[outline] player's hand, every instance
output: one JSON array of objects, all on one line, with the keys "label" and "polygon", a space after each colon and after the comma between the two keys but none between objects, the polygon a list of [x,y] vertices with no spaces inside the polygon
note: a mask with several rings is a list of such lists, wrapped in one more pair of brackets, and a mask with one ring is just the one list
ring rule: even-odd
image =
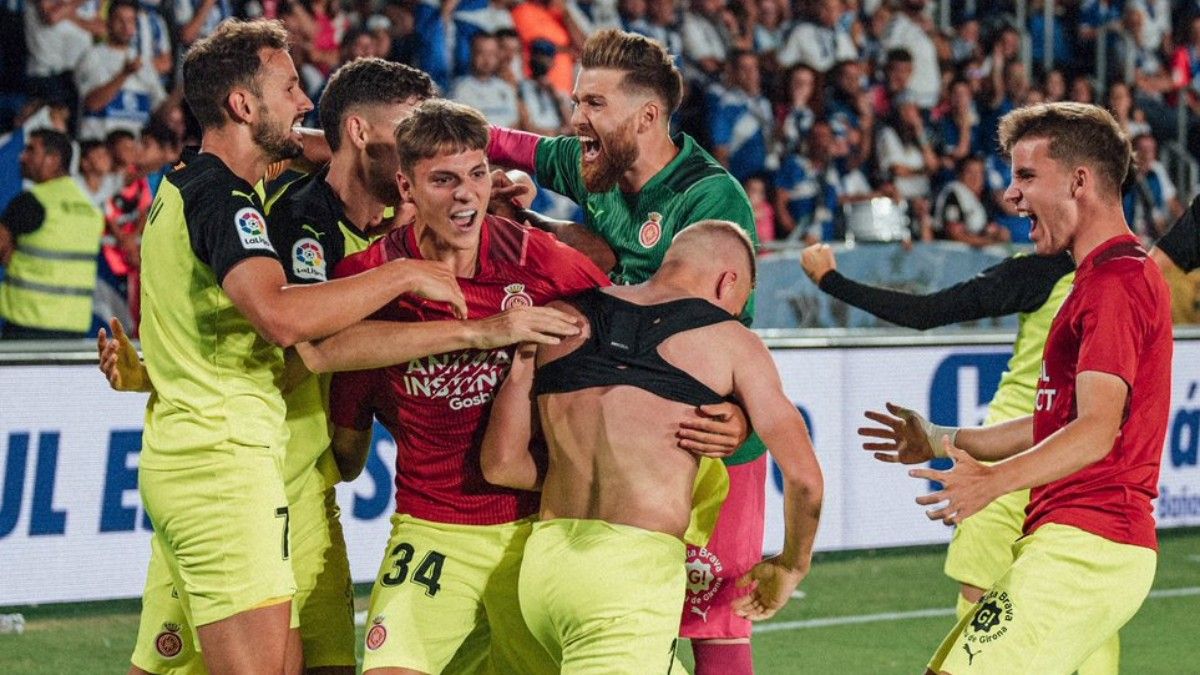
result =
[{"label": "player's hand", "polygon": [[574,336],[580,334],[580,328],[575,318],[563,311],[547,307],[517,306],[478,322],[480,331],[478,349],[491,349],[519,343],[525,343],[555,345],[560,343],[562,338]]},{"label": "player's hand", "polygon": [[492,190],[488,206],[488,213],[518,221],[517,210],[529,208],[535,194],[535,190],[532,180],[527,173],[515,170],[506,172],[500,169],[496,169],[491,172],[492,182]]},{"label": "player's hand", "polygon": [[737,615],[752,621],[762,621],[770,618],[789,601],[795,589],[808,572],[808,568],[798,569],[786,566],[779,556],[762,560],[736,581],[737,588],[750,588],[750,592],[746,595],[736,598],[732,603],[732,608]]},{"label": "player's hand", "polygon": [[941,440],[948,456],[954,460],[954,465],[951,469],[940,471],[926,468],[909,470],[909,476],[939,482],[944,486],[941,490],[916,498],[918,504],[928,506],[946,502],[945,506],[928,510],[926,514],[930,520],[941,520],[948,525],[955,525],[981,510],[1000,495],[991,479],[994,469],[977,461],[966,452],[952,444],[948,436],[944,436]]},{"label": "player's hand", "polygon": [[742,408],[735,403],[725,402],[717,404],[696,407],[697,416],[684,419],[680,424],[680,429],[676,434],[678,447],[695,455],[704,457],[723,458],[733,454],[745,441],[749,434],[749,423]]},{"label": "player's hand", "polygon": [[447,264],[437,261],[403,259],[402,263],[405,274],[406,292],[428,300],[450,304],[455,317],[459,319],[466,319],[468,315],[465,298],[453,272]]},{"label": "player's hand", "polygon": [[832,248],[826,244],[819,243],[806,247],[801,254],[801,265],[805,273],[815,284],[819,284],[822,279],[828,272],[836,270],[836,260]]},{"label": "player's hand", "polygon": [[927,462],[935,457],[930,439],[926,431],[926,422],[923,417],[914,411],[888,402],[886,407],[891,414],[872,411],[864,412],[865,417],[884,426],[882,427],[862,427],[858,429],[858,434],[865,437],[883,439],[882,442],[863,442],[863,450],[874,451],[874,457],[881,461],[892,463],[913,464]]},{"label": "player's hand", "polygon": [[106,377],[112,389],[119,391],[150,391],[151,387],[148,373],[118,319],[112,318],[110,322],[113,338],[109,339],[106,329],[102,328],[98,331],[97,346],[99,357],[99,367]]}]

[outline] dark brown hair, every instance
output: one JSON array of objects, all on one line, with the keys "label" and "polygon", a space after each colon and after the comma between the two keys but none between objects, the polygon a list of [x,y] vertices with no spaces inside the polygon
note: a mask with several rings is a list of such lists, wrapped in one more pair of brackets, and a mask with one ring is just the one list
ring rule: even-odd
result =
[{"label": "dark brown hair", "polygon": [[219,25],[215,33],[195,43],[185,57],[183,69],[185,99],[203,129],[219,128],[227,122],[226,99],[236,86],[246,86],[257,95],[262,95],[258,77],[263,64],[258,52],[263,48],[288,50],[287,33],[280,22],[261,20],[249,21],[227,20]]},{"label": "dark brown hair", "polygon": [[418,161],[444,154],[486,149],[489,138],[488,122],[480,112],[468,106],[441,99],[431,99],[425,101],[415,108],[412,115],[398,125],[395,134],[400,166],[403,172],[410,175],[413,168]]},{"label": "dark brown hair", "polygon": [[379,58],[369,57],[354,60],[340,67],[332,74],[320,99],[319,108],[320,122],[331,150],[336,152],[341,144],[341,128],[345,115],[355,107],[408,102],[411,98],[421,102],[436,95],[432,79],[424,72],[406,65],[387,61]]}]

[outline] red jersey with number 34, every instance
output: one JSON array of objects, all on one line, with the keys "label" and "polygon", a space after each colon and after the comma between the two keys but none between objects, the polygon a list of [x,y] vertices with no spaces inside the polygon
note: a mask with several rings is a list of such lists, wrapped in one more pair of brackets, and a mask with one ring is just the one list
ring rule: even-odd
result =
[{"label": "red jersey with number 34", "polygon": [[1032,490],[1024,529],[1027,535],[1046,522],[1070,525],[1119,543],[1158,548],[1151,502],[1155,498],[1169,413],[1173,343],[1169,293],[1160,271],[1131,234],[1108,239],[1079,263],[1073,288],[1054,321],[1049,332],[1035,401],[1034,442],[1039,443],[1077,418],[1076,376],[1089,370],[1120,377],[1129,388],[1121,427],[1113,447],[1102,459],[1063,478]]},{"label": "red jersey with number 34", "polygon": [[[508,372],[513,352],[512,347],[488,350],[465,350],[430,356],[380,370],[340,373],[334,377],[331,392],[331,415],[335,425],[366,431],[375,415],[397,440],[396,498],[397,512],[436,522],[477,525],[491,525],[515,521],[537,511],[538,493],[495,487],[485,482],[480,465],[480,449],[493,395]],[[482,226],[478,268],[474,278],[458,278],[471,319],[482,319],[519,305],[543,305],[610,282],[590,260],[547,233],[488,215]],[[343,260],[334,271],[337,277],[350,276],[398,258],[422,259],[413,226],[395,229],[364,251]],[[430,321],[454,319],[450,305],[403,294],[372,318],[400,321]]]}]

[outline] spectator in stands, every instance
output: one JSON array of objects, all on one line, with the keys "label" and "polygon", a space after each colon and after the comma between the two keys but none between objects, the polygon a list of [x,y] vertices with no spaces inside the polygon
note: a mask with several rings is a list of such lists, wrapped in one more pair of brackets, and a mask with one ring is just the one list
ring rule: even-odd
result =
[{"label": "spectator in stands", "polygon": [[902,101],[889,121],[880,128],[877,141],[878,165],[894,184],[900,197],[908,202],[909,215],[918,227],[920,238],[927,241],[932,238],[932,223],[930,218],[931,176],[938,168],[938,160],[926,131],[920,109],[914,101]]},{"label": "spectator in stands", "polygon": [[160,0],[139,0],[139,8],[134,42],[144,62],[152,64],[156,73],[158,73],[165,86],[175,64],[169,28],[160,10]]},{"label": "spectator in stands", "polygon": [[761,254],[764,246],[776,240],[777,233],[775,209],[768,194],[768,185],[769,177],[762,174],[757,174],[746,179],[744,186],[754,214],[756,230]]},{"label": "spectator in stands", "polygon": [[572,20],[586,37],[605,29],[621,29],[622,25],[616,0],[566,0],[565,7]]},{"label": "spectator in stands", "polygon": [[1135,105],[1129,86],[1123,82],[1117,81],[1109,85],[1107,94],[1108,108],[1124,132],[1131,138],[1150,133],[1151,130],[1143,110]]},{"label": "spectator in stands", "polygon": [[111,0],[106,23],[108,30],[106,42],[90,47],[76,69],[75,78],[82,104],[79,137],[85,139],[101,139],[115,129],[126,129],[137,133],[148,122],[153,111],[167,97],[159,76],[152,63],[143,60],[142,55],[131,45],[136,33],[138,8],[135,0]]},{"label": "spectator in stands", "polygon": [[572,133],[569,123],[571,112],[569,99],[550,84],[549,75],[557,51],[553,44],[544,40],[536,40],[532,46],[530,60],[532,79],[522,79],[519,85],[519,98],[527,113],[527,121],[524,130],[546,136],[568,135]]},{"label": "spectator in stands", "polygon": [[[1045,23],[1044,0],[1032,0],[1029,5],[1026,19],[1030,49],[1030,57],[1033,63],[1041,64],[1044,60],[1045,36],[1047,29]],[[1051,55],[1054,63],[1063,64],[1070,64],[1073,58],[1071,37],[1065,29],[1062,17],[1064,3],[1055,3],[1049,27],[1052,38],[1052,48]]]},{"label": "spectator in stands", "polygon": [[[495,33],[499,46],[499,56],[500,64],[497,75],[514,87],[519,88],[521,84],[527,80],[527,73],[525,53],[520,37],[513,28],[502,28]],[[534,42],[531,46],[529,58],[534,59],[533,49],[539,42],[543,45],[548,45],[555,50],[551,53],[556,55],[557,50],[551,42],[544,40]]]},{"label": "spectator in stands", "polygon": [[13,200],[0,217],[0,265],[6,266],[6,276],[0,283],[0,318],[6,323],[0,330],[0,339],[84,338],[92,323],[92,296],[96,278],[96,261],[103,218],[68,173],[73,151],[69,137],[58,131],[40,129],[30,133],[20,159],[23,177],[34,185]]},{"label": "spectator in stands", "polygon": [[940,116],[934,121],[934,133],[942,170],[947,171],[954,171],[960,161],[981,151],[979,139],[981,132],[980,117],[977,110],[969,82],[960,78],[951,82],[949,89],[948,107],[940,111]]},{"label": "spectator in stands", "polygon": [[799,64],[790,69],[786,77],[787,81],[788,107],[784,113],[780,127],[782,143],[785,148],[798,148],[807,136],[818,115],[823,116],[823,109],[817,72],[807,65]]},{"label": "spectator in stands", "polygon": [[807,136],[805,144],[786,154],[775,177],[776,198],[775,209],[780,231],[791,240],[802,238],[807,243],[832,240],[837,236],[836,228],[839,205],[841,177],[835,163],[836,154],[845,155],[845,141],[837,137],[829,123],[823,120],[816,120]]},{"label": "spectator in stands", "polygon": [[933,221],[935,233],[943,238],[964,243],[974,247],[982,247],[1009,241],[1011,236],[1008,230],[991,220],[984,204],[986,193],[984,162],[980,157],[972,155],[959,160],[956,171],[956,179],[946,184],[939,193],[935,201]]},{"label": "spectator in stands", "polygon": [[1079,22],[1077,26],[1077,36],[1078,56],[1081,60],[1076,62],[1079,67],[1088,67],[1096,62],[1101,32],[1107,36],[1103,43],[1107,53],[1110,73],[1115,74],[1119,72],[1119,62],[1115,57],[1120,44],[1123,0],[1083,0],[1079,9]]},{"label": "spectator in stands", "polygon": [[872,157],[875,128],[875,114],[868,95],[862,86],[863,74],[862,65],[856,61],[842,61],[831,72],[831,85],[825,105],[830,123],[835,135],[847,142],[850,150],[848,161],[849,167],[856,168],[864,166]]},{"label": "spectator in stands", "polygon": [[951,41],[951,59],[957,65],[965,64],[974,58],[982,56],[982,50],[980,44],[980,27],[979,22],[974,15],[967,15],[955,26],[954,35]]},{"label": "spectator in stands", "polygon": [[1009,230],[1013,243],[1028,243],[1030,230],[1028,219],[1019,215],[1014,204],[1002,198],[1011,182],[1011,164],[1008,157],[998,150],[987,155],[985,161],[986,183],[990,199],[985,202],[989,210],[990,218]]},{"label": "spectator in stands", "polygon": [[788,4],[783,0],[757,0],[757,21],[753,33],[753,48],[757,53],[774,55],[777,61],[777,53],[784,43],[786,36],[788,24]]},{"label": "spectator in stands", "polygon": [[852,37],[839,21],[843,8],[842,0],[818,0],[813,6],[812,13],[796,24],[789,33],[784,45],[777,54],[778,63],[784,67],[790,67],[798,63],[806,65],[821,73],[829,71],[837,62],[858,58],[858,52]]},{"label": "spectator in stands", "polygon": [[987,93],[985,119],[983,127],[987,132],[988,151],[996,150],[998,141],[994,132],[1001,118],[1010,111],[1024,104],[1029,88],[1028,75],[1024,64],[1019,60],[1008,60],[994,59],[994,66],[985,89]]},{"label": "spectator in stands", "polygon": [[725,0],[690,0],[689,9],[684,13],[680,28],[685,65],[684,76],[693,83],[710,83],[718,80],[724,68],[727,56],[726,46],[732,42],[732,37],[726,27],[723,15],[726,9]]},{"label": "spectator in stands", "polygon": [[221,22],[233,16],[232,2],[228,0],[174,0],[170,3],[173,10],[175,24],[178,28],[178,38],[181,48],[185,48],[197,40],[212,34]]},{"label": "spectator in stands", "polygon": [[417,67],[422,36],[415,31],[415,20],[413,10],[406,4],[395,2],[385,2],[381,10],[383,14],[389,21],[390,48],[384,56],[387,60]]},{"label": "spectator in stands", "polygon": [[1069,94],[1069,99],[1074,102],[1097,104],[1097,90],[1095,82],[1087,75],[1083,74],[1079,74],[1072,79]]},{"label": "spectator in stands", "polygon": [[67,102],[74,114],[78,97],[73,74],[76,65],[92,43],[93,37],[103,37],[105,26],[99,15],[99,2],[95,0],[25,0],[24,21],[25,39],[28,53],[26,86],[29,95],[34,98]]},{"label": "spectator in stands", "polygon": [[25,147],[28,136],[34,130],[48,128],[66,132],[71,110],[62,102],[45,104],[35,99],[25,104],[15,119],[15,127],[11,132],[0,137],[0,213],[23,190],[21,162],[20,158]]},{"label": "spectator in stands", "polygon": [[113,162],[112,157],[103,141],[94,139],[79,142],[79,171],[75,178],[81,189],[97,209],[102,211],[106,202],[122,187],[123,181],[121,175],[113,171]]},{"label": "spectator in stands", "polygon": [[908,50],[901,48],[891,48],[886,54],[884,66],[884,80],[870,89],[871,104],[879,117],[886,117],[892,114],[896,100],[900,97],[908,94],[913,72],[913,59]]},{"label": "spectator in stands", "polygon": [[910,85],[914,101],[920,109],[928,110],[935,106],[940,98],[941,77],[937,51],[929,33],[934,30],[930,19],[924,12],[926,0],[897,0],[898,10],[894,16],[885,36],[884,44],[887,49],[902,48],[909,50],[913,60],[913,73]]},{"label": "spectator in stands", "polygon": [[471,46],[471,73],[456,79],[449,94],[450,99],[475,107],[483,113],[491,124],[522,129],[525,124],[525,113],[513,86],[496,75],[501,66],[499,55],[499,45],[495,35],[479,32],[474,35]]},{"label": "spectator in stands", "polygon": [[684,68],[683,55],[683,39],[681,29],[681,18],[678,5],[678,0],[646,0],[646,17],[644,21],[632,23],[630,30],[651,38],[666,46],[668,53],[675,56],[677,67]]},{"label": "spectator in stands", "polygon": [[1065,74],[1061,69],[1055,68],[1047,72],[1042,81],[1042,86],[1046,102],[1058,102],[1066,99],[1067,91],[1067,82]]},{"label": "spectator in stands", "polygon": [[582,47],[585,37],[566,12],[561,3],[554,0],[526,0],[511,9],[515,27],[522,40],[527,60],[533,40],[544,39],[554,44],[557,50],[554,63],[549,74],[549,80],[554,87],[561,92],[569,94],[573,87],[575,74],[575,56]]},{"label": "spectator in stands", "polygon": [[710,112],[710,133],[713,144],[713,156],[739,180],[744,180],[751,175],[774,169],[777,159],[773,156],[774,120],[770,102],[761,94],[761,82],[758,57],[754,52],[738,50],[732,53],[729,60],[727,85],[718,92],[716,109]]},{"label": "spectator in stands", "polygon": [[105,143],[113,162],[113,171],[123,175],[136,165],[140,151],[136,135],[127,129],[117,129],[110,132],[105,138]]},{"label": "spectator in stands", "polygon": [[621,29],[630,32],[637,32],[636,27],[646,22],[647,0],[621,0],[618,4],[618,12],[621,23]]},{"label": "spectator in stands", "polygon": [[867,15],[867,21],[862,27],[861,33],[856,42],[859,53],[859,59],[869,64],[876,64],[882,62],[887,50],[884,43],[888,28],[891,24],[893,13],[889,4],[885,3],[880,4],[873,12]]},{"label": "spectator in stands", "polygon": [[460,0],[454,12],[455,42],[453,52],[454,74],[461,77],[469,72],[473,39],[478,33],[486,33],[500,37],[498,32],[504,29],[516,31],[511,9],[518,3],[514,0]]},{"label": "spectator in stands", "polygon": [[1126,219],[1133,231],[1149,246],[1166,232],[1168,227],[1184,212],[1175,185],[1158,159],[1158,147],[1156,139],[1148,132],[1134,137],[1133,143],[1136,158],[1136,173],[1133,185],[1125,190],[1123,201]]}]

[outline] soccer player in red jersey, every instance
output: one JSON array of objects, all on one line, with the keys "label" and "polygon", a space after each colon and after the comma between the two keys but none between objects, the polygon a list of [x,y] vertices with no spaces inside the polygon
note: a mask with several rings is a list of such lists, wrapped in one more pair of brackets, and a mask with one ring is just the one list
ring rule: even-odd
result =
[{"label": "soccer player in red jersey", "polygon": [[[348,474],[357,471],[364,460],[374,414],[397,440],[397,507],[392,534],[372,595],[366,635],[365,671],[372,673],[431,673],[472,668],[490,654],[500,672],[549,672],[553,664],[525,627],[516,602],[516,580],[524,545],[538,501],[536,493],[493,487],[484,480],[479,463],[479,449],[491,398],[512,362],[512,347],[462,350],[417,359],[382,369],[336,375],[331,394],[336,449]],[[442,261],[455,272],[467,303],[469,319],[482,319],[520,305],[541,305],[609,282],[587,258],[545,233],[485,213],[492,184],[484,151],[489,137],[486,120],[473,109],[446,101],[426,101],[397,130],[401,191],[416,205],[417,222],[394,230],[361,253],[348,258],[337,268],[337,276],[349,276],[401,258]],[[374,317],[407,322],[454,319],[449,306],[404,295]]]},{"label": "soccer player in red jersey", "polygon": [[882,440],[863,444],[882,461],[910,464],[931,460],[935,446],[956,460],[952,470],[913,469],[909,475],[942,483],[942,490],[916,499],[922,505],[945,504],[928,512],[929,518],[957,524],[999,496],[1018,489],[1033,488],[1022,537],[1015,545],[1015,562],[946,638],[929,663],[929,673],[1070,673],[1135,614],[1148,593],[1155,574],[1157,542],[1151,500],[1155,497],[1168,416],[1173,341],[1168,292],[1160,271],[1129,230],[1120,207],[1120,187],[1131,166],[1131,145],[1109,113],[1090,104],[1058,103],[1026,107],[1005,115],[1000,124],[1000,142],[1013,159],[1013,180],[1004,196],[1033,221],[1032,237],[1041,256],[1069,250],[1077,265],[1075,285],[1049,330],[1033,415],[996,425],[972,429],[938,428],[906,409],[888,405],[892,414],[866,413],[885,427],[861,429],[860,434]]}]

